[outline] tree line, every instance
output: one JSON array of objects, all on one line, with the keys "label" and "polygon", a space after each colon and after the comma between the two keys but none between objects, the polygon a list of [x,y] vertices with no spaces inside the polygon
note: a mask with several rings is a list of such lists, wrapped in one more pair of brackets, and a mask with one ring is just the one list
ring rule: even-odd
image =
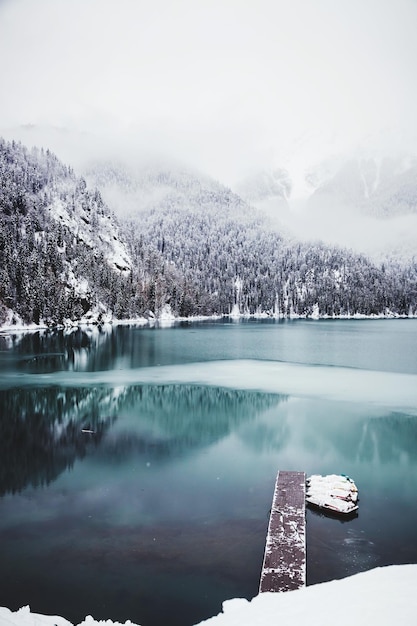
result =
[{"label": "tree line", "polygon": [[[48,150],[26,148],[19,143],[0,140],[0,325],[13,315],[28,323],[60,324],[87,316],[100,320],[100,316],[109,315],[119,319],[159,315],[168,304],[175,316],[223,315],[238,311],[243,314],[309,315],[318,310],[321,315],[374,314],[390,312],[400,315],[417,314],[417,265],[414,261],[405,267],[391,264],[377,266],[364,256],[348,250],[320,243],[308,244],[290,240],[267,226],[256,211],[220,183],[207,187],[188,181],[184,173],[180,182],[184,193],[167,195],[159,204],[128,219],[116,220],[97,189],[89,189],[86,182]],[[127,252],[122,267],[111,260],[116,245]],[[167,176],[161,173],[163,184]]]}]

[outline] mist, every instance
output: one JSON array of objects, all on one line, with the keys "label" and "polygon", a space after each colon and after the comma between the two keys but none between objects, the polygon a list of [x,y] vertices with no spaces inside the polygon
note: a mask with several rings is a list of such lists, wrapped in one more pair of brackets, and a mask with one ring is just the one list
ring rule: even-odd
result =
[{"label": "mist", "polygon": [[290,236],[306,242],[320,241],[330,245],[338,245],[366,255],[378,263],[390,260],[402,263],[408,263],[410,259],[415,258],[417,250],[417,214],[398,215],[384,218],[363,214],[357,207],[340,202],[323,199],[314,206],[306,199],[290,201],[289,207],[283,209],[282,204],[275,205],[273,201],[269,203],[260,204],[260,208],[272,221],[276,228]]},{"label": "mist", "polygon": [[[78,169],[94,158],[122,159],[133,164],[155,154],[182,161],[232,187],[254,170],[286,167],[294,182],[293,198],[298,201],[307,171],[324,160],[359,148],[379,154],[417,151],[417,83],[415,79],[417,66],[417,3],[412,0],[385,2],[378,0],[351,0],[348,4],[331,0],[260,0],[256,3],[247,0],[156,0],[151,3],[141,0],[3,0],[0,4],[0,78],[3,94],[0,104],[0,134],[8,139],[20,139],[27,145],[44,145]],[[288,225],[302,235],[307,228],[313,236],[343,240],[338,231],[343,221],[332,225],[326,210],[313,221],[291,201]],[[362,234],[354,227],[341,229],[348,245]],[[381,227],[381,239],[391,234]]]}]

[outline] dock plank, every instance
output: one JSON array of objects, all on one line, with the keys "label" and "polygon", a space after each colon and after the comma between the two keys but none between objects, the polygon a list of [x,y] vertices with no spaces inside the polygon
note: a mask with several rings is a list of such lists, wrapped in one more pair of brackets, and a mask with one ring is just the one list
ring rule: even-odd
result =
[{"label": "dock plank", "polygon": [[305,472],[279,471],[277,476],[269,522],[259,592],[274,592],[294,590],[305,586],[306,553],[305,536],[305,485],[306,477]]}]

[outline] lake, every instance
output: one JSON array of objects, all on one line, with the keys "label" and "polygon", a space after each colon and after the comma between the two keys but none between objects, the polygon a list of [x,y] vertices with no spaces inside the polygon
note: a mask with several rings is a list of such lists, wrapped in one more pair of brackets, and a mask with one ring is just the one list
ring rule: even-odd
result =
[{"label": "lake", "polygon": [[322,473],[347,473],[359,485],[359,516],[344,522],[307,510],[307,585],[339,578],[378,566],[417,562],[417,320],[400,320],[368,320],[216,321],[178,324],[170,328],[121,326],[50,333],[44,332],[0,335],[0,605],[15,610],[28,603],[34,612],[58,614],[77,624],[89,613],[96,619],[130,620],[143,626],[189,626],[220,612],[223,600],[234,597],[250,598],[257,594],[274,483],[278,469]]}]

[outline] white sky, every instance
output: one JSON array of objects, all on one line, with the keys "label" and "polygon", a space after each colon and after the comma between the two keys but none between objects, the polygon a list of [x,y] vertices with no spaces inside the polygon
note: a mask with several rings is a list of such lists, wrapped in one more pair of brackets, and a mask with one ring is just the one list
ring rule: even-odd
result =
[{"label": "white sky", "polygon": [[182,157],[226,182],[248,167],[277,165],[294,151],[294,138],[309,137],[308,143],[301,142],[307,160],[332,146],[338,148],[364,135],[378,133],[412,141],[417,134],[415,116],[417,108],[417,1],[409,0],[151,0],[0,0],[0,83],[3,91],[0,100],[0,130],[26,124],[51,125],[87,134],[97,146],[104,137],[132,149],[157,149]]}]

